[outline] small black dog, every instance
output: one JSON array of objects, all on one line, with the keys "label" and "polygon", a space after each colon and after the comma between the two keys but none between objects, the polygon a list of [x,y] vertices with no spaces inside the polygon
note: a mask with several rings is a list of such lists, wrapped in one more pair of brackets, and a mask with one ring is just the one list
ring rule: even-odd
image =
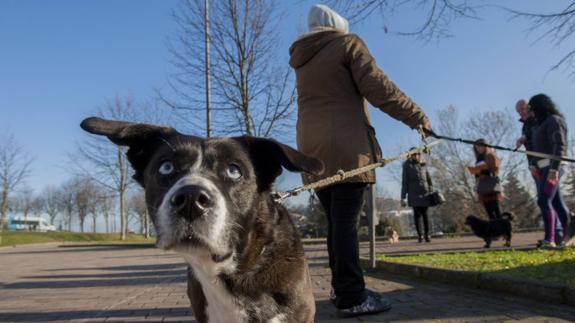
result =
[{"label": "small black dog", "polygon": [[511,247],[512,229],[511,221],[513,220],[513,214],[509,212],[504,212],[501,219],[498,219],[487,221],[474,216],[468,216],[466,219],[465,224],[470,226],[474,234],[484,240],[485,244],[484,248],[490,248],[491,241],[499,237],[503,237],[505,240],[505,247]]}]

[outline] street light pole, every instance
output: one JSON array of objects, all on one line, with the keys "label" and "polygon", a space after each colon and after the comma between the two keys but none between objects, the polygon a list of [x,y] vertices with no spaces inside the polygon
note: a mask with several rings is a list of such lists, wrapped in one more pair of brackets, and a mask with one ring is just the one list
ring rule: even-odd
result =
[{"label": "street light pole", "polygon": [[204,21],[205,43],[205,68],[206,106],[206,137],[210,139],[211,133],[211,93],[210,70],[210,51],[209,28],[209,15],[208,11],[209,7],[209,0],[205,0]]}]

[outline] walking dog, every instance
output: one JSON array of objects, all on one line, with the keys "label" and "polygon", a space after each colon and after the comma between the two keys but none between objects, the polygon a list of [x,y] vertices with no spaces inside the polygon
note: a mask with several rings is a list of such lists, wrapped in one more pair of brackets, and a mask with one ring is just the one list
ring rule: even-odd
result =
[{"label": "walking dog", "polygon": [[490,248],[492,240],[502,237],[504,238],[506,247],[511,247],[512,231],[512,226],[511,222],[514,217],[512,213],[508,212],[504,212],[501,218],[487,221],[471,215],[466,218],[465,224],[469,226],[474,234],[478,237],[483,239],[485,242],[484,248]]},{"label": "walking dog", "polygon": [[270,194],[271,186],[283,167],[291,171],[321,174],[323,167],[321,162],[273,140],[246,136],[241,137],[205,139],[181,134],[171,128],[159,126],[93,118],[88,118],[81,123],[81,127],[91,133],[108,137],[115,144],[129,147],[127,157],[134,170],[133,178],[145,189],[146,203],[157,233],[157,247],[178,252],[188,263],[188,294],[197,322],[313,322],[315,311],[311,282],[302,244],[286,209],[274,201]]}]

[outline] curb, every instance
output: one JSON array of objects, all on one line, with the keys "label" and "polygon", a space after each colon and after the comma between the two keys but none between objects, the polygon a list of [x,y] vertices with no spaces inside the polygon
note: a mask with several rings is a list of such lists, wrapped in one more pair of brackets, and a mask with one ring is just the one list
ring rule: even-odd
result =
[{"label": "curb", "polygon": [[112,242],[112,243],[85,242],[65,242],[48,242],[42,243],[20,244],[0,246],[0,250],[17,249],[44,247],[70,248],[85,247],[113,247],[136,248],[151,248],[155,247],[154,243],[138,242],[116,243]]},{"label": "curb", "polygon": [[[443,269],[414,265],[396,263],[378,260],[376,263],[376,268],[390,273],[432,281],[473,288],[505,293],[546,302],[555,302],[575,306],[575,288],[563,284],[545,283],[536,280],[522,279],[501,276],[488,273],[484,273]],[[369,259],[361,258],[361,263],[364,268],[369,268]]]},{"label": "curb", "polygon": [[36,247],[41,247],[45,246],[46,247],[50,247],[54,246],[58,247],[63,244],[61,243],[63,242],[43,242],[45,243],[40,243],[20,244],[8,245],[0,246],[0,250],[13,249],[31,248]]}]

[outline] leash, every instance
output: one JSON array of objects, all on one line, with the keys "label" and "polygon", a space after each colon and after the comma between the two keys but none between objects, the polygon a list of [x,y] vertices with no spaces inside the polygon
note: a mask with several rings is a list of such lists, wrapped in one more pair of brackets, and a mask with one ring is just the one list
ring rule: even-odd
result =
[{"label": "leash", "polygon": [[274,192],[271,194],[273,199],[278,203],[290,197],[296,196],[305,191],[322,188],[342,181],[348,178],[353,177],[380,167],[383,167],[390,163],[410,156],[419,152],[427,154],[431,152],[431,147],[442,142],[443,140],[439,139],[429,143],[424,140],[424,145],[420,148],[411,149],[391,158],[381,159],[377,162],[355,169],[348,171],[339,170],[335,175],[328,177],[312,183],[295,188],[294,189],[282,192]]},{"label": "leash", "polygon": [[485,144],[481,143],[477,143],[473,140],[458,138],[450,137],[442,135],[437,134],[432,131],[426,131],[427,135],[435,138],[454,142],[458,142],[471,145],[475,145],[487,147],[498,150],[524,154],[527,155],[539,158],[550,159],[558,161],[562,161],[571,163],[575,163],[575,159],[573,159],[563,156],[559,156],[538,152],[526,150],[512,149],[512,148],[495,145]]}]

